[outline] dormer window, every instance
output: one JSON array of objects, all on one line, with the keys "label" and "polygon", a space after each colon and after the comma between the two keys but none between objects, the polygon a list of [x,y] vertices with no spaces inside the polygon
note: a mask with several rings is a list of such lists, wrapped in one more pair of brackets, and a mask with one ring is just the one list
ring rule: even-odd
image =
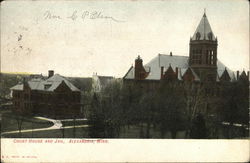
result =
[{"label": "dormer window", "polygon": [[201,36],[199,32],[197,32],[196,35],[196,40],[200,40],[200,38]]},{"label": "dormer window", "polygon": [[209,32],[208,35],[208,39],[211,40],[212,40],[212,32]]},{"label": "dormer window", "polygon": [[49,89],[51,86],[51,84],[45,84],[44,87],[45,90]]}]

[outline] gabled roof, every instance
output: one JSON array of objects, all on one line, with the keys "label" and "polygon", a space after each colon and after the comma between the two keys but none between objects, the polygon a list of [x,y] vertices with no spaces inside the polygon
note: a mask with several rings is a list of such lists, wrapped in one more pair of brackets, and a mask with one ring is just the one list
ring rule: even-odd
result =
[{"label": "gabled roof", "polygon": [[[30,89],[35,90],[43,90],[44,86],[43,85],[44,79],[38,78],[34,78],[36,79],[32,79],[29,81],[27,83],[30,88]],[[14,86],[11,88],[9,89],[16,90],[23,90],[23,83],[18,83],[18,84]]]},{"label": "gabled roof", "polygon": [[226,68],[225,69],[220,78],[220,80],[229,81],[231,81],[231,79],[228,72]]},{"label": "gabled roof", "polygon": [[243,70],[239,77],[240,80],[249,80],[249,78],[246,73],[245,70]]},{"label": "gabled roof", "polygon": [[114,77],[110,76],[98,76],[99,80],[101,85],[104,86],[110,83],[110,81],[114,79]]},{"label": "gabled roof", "polygon": [[206,14],[204,12],[204,14],[192,38],[192,40],[197,40],[197,32],[199,36],[200,35],[199,41],[200,40],[209,40],[209,36],[211,33],[212,40],[216,40],[216,39],[212,31],[211,27],[207,18]]},{"label": "gabled roof", "polygon": [[225,70],[226,68],[227,70],[227,71],[230,77],[231,81],[235,81],[236,80],[235,73],[224,65],[219,59],[217,62],[217,70],[218,78],[221,78],[222,75]]},{"label": "gabled roof", "polygon": [[63,80],[67,86],[73,91],[78,91],[80,90],[73,85],[73,84],[63,77],[58,74],[55,74],[55,75],[47,79],[44,83],[44,85],[47,84],[51,85],[48,89],[48,91],[54,91],[62,82]]},{"label": "gabled roof", "polygon": [[164,78],[172,80],[174,78],[176,78],[176,74],[173,69],[171,65],[169,65],[169,66],[163,75],[164,75]]},{"label": "gabled roof", "polygon": [[173,56],[161,54],[159,54],[148,63],[144,66],[150,67],[150,72],[147,78],[146,79],[156,80],[160,80],[161,76],[161,67],[165,67],[167,69],[171,63],[171,66],[174,70],[177,67],[181,69],[183,68],[187,68],[188,66],[188,57],[184,56]]},{"label": "gabled roof", "polygon": [[[186,71],[189,67],[188,63],[189,57],[187,56],[179,56],[159,54],[149,62],[143,67],[150,67],[150,71],[149,74],[145,80],[160,80],[161,78],[161,67],[165,67],[165,71],[169,66],[171,63],[171,67],[172,67],[174,71],[177,66],[178,70],[178,79],[181,80],[182,80],[181,76],[183,76]],[[226,67],[221,61],[217,60],[217,67],[218,81],[224,71]],[[128,71],[124,77],[124,79],[134,79],[134,67],[130,67],[129,71]],[[228,73],[232,81],[236,80],[235,76],[233,71],[227,68]],[[194,76],[195,76],[195,80],[198,81],[200,80],[198,76],[191,67],[191,70]]]},{"label": "gabled roof", "polygon": [[10,88],[12,90],[23,90],[23,84],[19,83],[18,84]]},{"label": "gabled roof", "polygon": [[126,79],[134,79],[134,68],[135,67],[131,66],[123,78]]},{"label": "gabled roof", "polygon": [[[31,80],[27,82],[31,90],[36,90],[49,91],[53,91],[64,81],[67,86],[73,91],[81,91],[73,85],[73,84],[63,77],[58,74],[55,74],[55,75],[51,77],[46,80],[42,79],[31,79]],[[20,83],[11,88],[11,90],[23,90],[23,83]],[[44,87],[48,86],[47,87],[47,88]]]},{"label": "gabled roof", "polygon": [[198,76],[191,67],[189,67],[185,69],[182,69],[183,71],[181,75],[184,76],[186,72],[187,74],[189,70],[190,71],[194,77],[194,81],[200,81],[200,78]]},{"label": "gabled roof", "polygon": [[175,74],[175,73],[171,65],[169,65],[169,66],[165,72],[165,74]]}]

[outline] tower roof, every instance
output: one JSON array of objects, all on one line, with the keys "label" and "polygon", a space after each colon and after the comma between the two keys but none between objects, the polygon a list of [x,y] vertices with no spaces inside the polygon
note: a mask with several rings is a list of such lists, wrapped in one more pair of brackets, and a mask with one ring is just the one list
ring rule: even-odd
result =
[{"label": "tower roof", "polygon": [[216,39],[212,31],[211,27],[207,18],[206,14],[204,12],[204,14],[192,38],[192,40],[213,40],[215,41]]}]

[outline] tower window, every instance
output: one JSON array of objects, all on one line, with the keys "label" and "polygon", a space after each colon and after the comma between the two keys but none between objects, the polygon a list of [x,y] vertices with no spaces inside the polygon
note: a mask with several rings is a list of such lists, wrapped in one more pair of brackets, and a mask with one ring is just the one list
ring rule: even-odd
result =
[{"label": "tower window", "polygon": [[201,58],[202,54],[200,53],[202,53],[201,49],[196,49],[194,50],[193,51],[192,57],[191,60],[192,58],[192,63],[195,64],[201,64],[201,60],[202,56]]},{"label": "tower window", "polygon": [[209,32],[208,35],[208,39],[211,40],[212,40],[212,32]]},{"label": "tower window", "polygon": [[214,65],[215,63],[215,55],[213,50],[207,50],[206,53],[206,64],[210,65]]},{"label": "tower window", "polygon": [[206,59],[206,64],[209,64],[210,66],[211,62],[211,50],[207,50]]},{"label": "tower window", "polygon": [[213,65],[213,60],[214,60],[213,56],[213,52],[212,50],[211,59],[211,65]]},{"label": "tower window", "polygon": [[196,40],[200,40],[200,38],[201,36],[199,32],[197,32],[196,35]]}]

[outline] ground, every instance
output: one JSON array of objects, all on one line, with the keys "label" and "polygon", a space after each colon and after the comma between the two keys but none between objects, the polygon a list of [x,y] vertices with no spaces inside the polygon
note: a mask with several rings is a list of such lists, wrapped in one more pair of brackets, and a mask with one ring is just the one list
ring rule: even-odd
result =
[{"label": "ground", "polygon": [[[70,119],[56,120],[43,117],[24,117],[23,119],[21,133],[19,132],[18,127],[17,119],[15,115],[11,111],[7,109],[0,109],[1,125],[1,137],[10,138],[89,138],[89,127],[87,119]],[[216,138],[224,139],[229,137],[232,138],[243,138],[245,137],[240,135],[246,135],[246,131],[241,129],[240,127],[234,126],[230,126],[226,124],[222,124],[219,128],[218,135]],[[137,125],[130,125],[129,127],[127,126],[121,128],[119,138],[125,138],[123,139],[132,138],[140,138],[141,133],[140,132],[140,127]],[[151,125],[150,131],[149,138],[157,139],[161,138],[159,130],[152,127]],[[178,131],[176,138],[181,139],[185,138],[186,131]],[[165,139],[171,139],[171,132],[166,132],[164,136]],[[146,132],[144,127],[144,136]]]},{"label": "ground", "polygon": [[[24,117],[22,121],[22,130],[32,129],[41,128],[46,128],[52,126],[53,124],[52,122],[45,120],[37,119],[33,117]],[[18,125],[16,116],[15,116],[11,113],[6,113],[2,115],[1,132],[13,131],[18,130]]]}]

